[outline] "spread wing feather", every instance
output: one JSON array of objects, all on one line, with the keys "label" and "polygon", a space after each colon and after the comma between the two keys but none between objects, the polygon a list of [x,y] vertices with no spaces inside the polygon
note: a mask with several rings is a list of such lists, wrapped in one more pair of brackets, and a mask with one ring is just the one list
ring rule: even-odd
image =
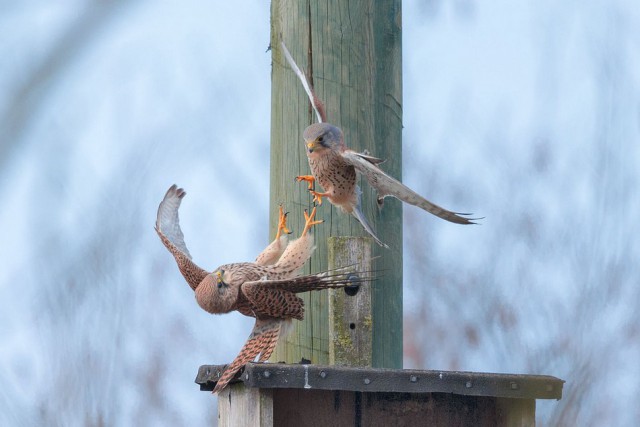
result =
[{"label": "spread wing feather", "polygon": [[383,199],[384,197],[391,196],[409,204],[419,207],[428,212],[441,218],[454,223],[463,224],[474,224],[474,220],[479,218],[465,218],[464,216],[471,214],[459,213],[450,211],[430,202],[394,178],[386,174],[377,164],[382,162],[382,160],[350,150],[346,150],[342,152],[342,156],[346,162],[354,166],[366,179],[372,187],[376,189],[379,199]]},{"label": "spread wing feather", "polygon": [[323,104],[316,95],[312,85],[310,85],[304,73],[300,69],[291,55],[283,41],[280,42],[286,59],[294,72],[298,77],[309,98],[311,104],[316,113],[319,123],[326,122],[326,112]]},{"label": "spread wing feather", "polygon": [[278,289],[262,286],[266,281],[254,281],[252,282],[246,282],[241,285],[242,293],[251,303],[256,316],[268,316],[278,318],[294,318],[302,321],[304,315],[304,302],[291,291],[284,289]]},{"label": "spread wing feather", "polygon": [[174,184],[168,190],[163,200],[159,205],[155,229],[164,245],[173,255],[182,274],[192,289],[195,289],[208,273],[194,263],[184,241],[184,237],[179,224],[179,217],[178,212],[182,199],[187,194],[184,190],[178,187]]},{"label": "spread wing feather", "polygon": [[345,272],[346,268],[342,268],[331,272],[327,272],[310,275],[306,275],[293,278],[273,280],[262,280],[243,283],[243,289],[254,286],[269,290],[283,289],[293,293],[300,293],[309,291],[333,288],[339,288],[361,283],[372,279],[373,278],[360,274],[351,274]]}]

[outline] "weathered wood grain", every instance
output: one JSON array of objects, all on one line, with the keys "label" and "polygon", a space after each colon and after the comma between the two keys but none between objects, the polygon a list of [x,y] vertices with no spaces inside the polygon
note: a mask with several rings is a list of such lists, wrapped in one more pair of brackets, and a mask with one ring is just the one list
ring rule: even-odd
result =
[{"label": "weathered wood grain", "polygon": [[[284,58],[280,48],[280,39],[284,41],[301,68],[307,73],[319,97],[325,104],[329,121],[343,129],[347,145],[358,151],[367,150],[378,157],[387,159],[383,168],[395,177],[401,178],[402,157],[401,5],[400,0],[328,1],[274,0],[272,4],[271,43],[273,53],[271,135],[271,187],[270,212],[277,212],[277,206],[283,202],[289,212],[290,227],[298,233],[302,228],[302,210],[311,208],[311,199],[305,185],[294,182],[294,176],[310,173],[302,140],[302,132],[315,118],[303,88]],[[372,365],[376,367],[400,368],[402,364],[402,208],[397,200],[387,200],[383,209],[379,210],[373,193],[366,182],[362,182],[364,211],[389,249],[373,247],[373,268],[384,272],[384,277],[373,284]],[[323,365],[329,362],[328,301],[326,292],[315,292],[304,296],[306,307],[305,321],[296,323],[293,333],[278,346],[271,361],[297,362],[304,358]],[[365,232],[357,221],[326,203],[318,208],[318,217],[326,221],[315,229],[317,249],[308,268],[314,272],[327,270],[327,237],[332,236],[365,236]],[[270,236],[274,237],[278,218],[273,215],[270,219]]]},{"label": "weathered wood grain", "polygon": [[[329,290],[329,346],[330,364],[366,367],[372,367],[372,340],[373,318],[371,302],[372,298],[371,283],[365,283],[357,289],[356,295],[351,295],[343,289],[335,289]],[[328,255],[329,269],[352,266],[355,273],[362,274],[371,274],[371,247],[373,239],[366,237],[329,237],[328,242]]]},{"label": "weathered wood grain", "polygon": [[271,427],[274,425],[273,418],[273,394],[272,390],[265,389],[247,388],[241,383],[237,383],[229,386],[220,392],[218,402],[218,427],[234,427],[238,426],[255,427]]}]

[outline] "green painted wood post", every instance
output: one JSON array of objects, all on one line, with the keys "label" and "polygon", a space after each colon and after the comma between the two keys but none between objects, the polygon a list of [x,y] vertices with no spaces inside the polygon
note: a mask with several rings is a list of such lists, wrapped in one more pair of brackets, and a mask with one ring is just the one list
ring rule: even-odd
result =
[{"label": "green painted wood post", "polygon": [[[286,62],[280,47],[280,40],[284,41],[301,68],[307,73],[319,97],[326,106],[328,121],[342,128],[347,146],[358,151],[367,150],[375,156],[387,159],[383,168],[394,177],[401,178],[402,156],[401,0],[328,1],[272,0],[271,16],[272,75],[270,236],[274,237],[277,224],[277,206],[282,203],[289,212],[289,225],[297,235],[303,227],[303,210],[312,208],[311,199],[304,184],[294,182],[294,176],[310,173],[302,140],[302,131],[316,120],[302,86]],[[399,201],[387,198],[383,210],[377,208],[374,192],[362,181],[364,211],[389,249],[373,246],[373,268],[384,275],[373,284],[373,367],[402,368],[402,209]],[[319,364],[329,364],[328,305],[327,292],[314,292],[304,296],[306,307],[304,322],[294,322],[295,330],[279,344],[271,360],[293,363],[305,358]],[[327,270],[327,237],[332,236],[365,236],[365,232],[357,221],[326,202],[318,208],[317,217],[326,221],[315,229],[316,249],[306,272]]]}]

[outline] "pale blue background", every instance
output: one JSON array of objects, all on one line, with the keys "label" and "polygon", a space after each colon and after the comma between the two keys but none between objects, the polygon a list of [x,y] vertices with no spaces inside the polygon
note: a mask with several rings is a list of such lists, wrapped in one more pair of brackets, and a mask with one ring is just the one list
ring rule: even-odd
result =
[{"label": "pale blue background", "polygon": [[[213,425],[216,419],[215,399],[192,384],[199,364],[230,362],[250,331],[252,320],[235,313],[215,318],[201,310],[153,230],[156,208],[166,189],[174,182],[188,190],[180,216],[188,245],[196,261],[208,269],[230,261],[250,260],[267,244],[270,95],[269,3],[113,1],[0,2],[0,221],[2,225],[0,283],[0,425]],[[479,227],[459,227],[410,207],[405,208],[405,367],[548,374],[567,380],[563,400],[538,402],[539,425],[633,425],[640,417],[637,401],[640,373],[640,225],[640,6],[633,0],[543,1],[406,0],[403,5],[404,181],[435,202],[456,210],[470,210],[487,217]]]}]

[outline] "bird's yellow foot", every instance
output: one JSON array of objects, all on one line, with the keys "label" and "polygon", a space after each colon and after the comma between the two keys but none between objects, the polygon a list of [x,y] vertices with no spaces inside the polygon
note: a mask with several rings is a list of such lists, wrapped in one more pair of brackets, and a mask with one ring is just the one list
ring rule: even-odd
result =
[{"label": "bird's yellow foot", "polygon": [[282,233],[291,234],[291,232],[287,227],[286,223],[288,212],[285,213],[281,204],[279,208],[279,213],[278,228],[277,233],[275,239],[278,240],[282,234]]},{"label": "bird's yellow foot", "polygon": [[314,204],[316,201],[318,205],[322,205],[322,197],[326,197],[330,195],[330,194],[325,192],[325,193],[318,192],[313,190],[309,190],[309,192],[314,196],[313,199]]},{"label": "bird's yellow foot", "polygon": [[308,189],[312,189],[315,181],[315,177],[311,175],[300,175],[302,176],[298,176],[294,179],[299,182],[303,181],[307,181],[308,187]]},{"label": "bird's yellow foot", "polygon": [[308,214],[306,209],[304,212],[305,222],[305,226],[301,235],[301,237],[305,235],[311,228],[312,226],[323,223],[323,220],[314,220],[314,219],[316,212],[316,207],[314,207],[311,212],[311,214]]}]

